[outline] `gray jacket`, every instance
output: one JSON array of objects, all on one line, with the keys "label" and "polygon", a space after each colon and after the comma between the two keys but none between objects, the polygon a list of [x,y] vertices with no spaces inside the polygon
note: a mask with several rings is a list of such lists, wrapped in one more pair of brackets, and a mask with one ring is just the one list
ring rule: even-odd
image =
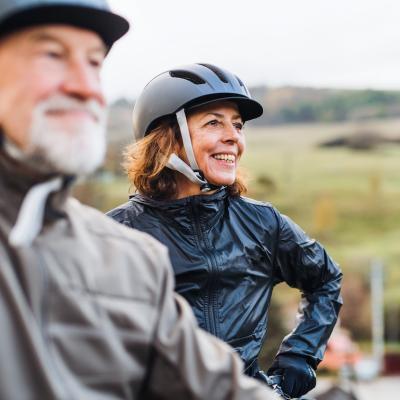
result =
[{"label": "gray jacket", "polygon": [[0,356],[0,400],[54,399],[83,400],[168,398],[174,399],[275,399],[268,387],[242,375],[242,363],[224,343],[197,328],[189,306],[182,298],[174,294],[172,272],[166,248],[147,235],[124,227],[91,208],[84,206],[69,196],[66,189],[52,196],[47,203],[44,228],[30,247],[14,248],[8,244],[8,235],[16,220],[21,203],[28,189],[44,179],[12,160],[0,151]]}]

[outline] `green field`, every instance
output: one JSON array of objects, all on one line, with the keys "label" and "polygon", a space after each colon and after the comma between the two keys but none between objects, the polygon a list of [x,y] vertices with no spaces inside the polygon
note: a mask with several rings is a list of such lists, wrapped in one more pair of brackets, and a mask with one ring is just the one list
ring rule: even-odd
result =
[{"label": "green field", "polygon": [[[351,134],[361,127],[356,123],[322,125],[321,124],[286,126],[248,130],[247,135],[247,154],[242,163],[249,172],[250,180],[250,196],[269,201],[293,219],[311,235],[322,241],[332,255],[341,265],[345,273],[349,272],[360,273],[363,278],[367,278],[370,262],[374,259],[381,259],[385,265],[385,300],[388,305],[400,304],[400,145],[384,145],[369,151],[352,150],[345,148],[320,148],[318,144],[332,138]],[[389,121],[375,121],[363,126],[389,136],[400,136],[400,120]]]},{"label": "green field", "polygon": [[[372,122],[362,126],[356,123],[298,125],[251,129],[247,133],[247,151],[242,163],[249,175],[249,196],[271,202],[282,212],[288,215],[310,234],[322,242],[332,256],[342,267],[344,274],[344,306],[341,313],[343,326],[350,329],[355,339],[369,340],[371,331],[369,287],[370,264],[374,260],[381,260],[384,265],[386,338],[400,344],[400,145],[383,145],[368,151],[352,150],[344,147],[330,148],[320,148],[319,144],[333,138],[350,135],[361,129],[369,129],[388,137],[400,137],[400,120]],[[284,311],[289,297],[295,305],[298,292],[279,289],[274,297]],[[281,336],[272,330],[272,343],[278,344]],[[287,307],[286,319],[292,320],[293,310]],[[271,358],[271,352],[266,358]]]},{"label": "green field", "polygon": [[[288,215],[312,236],[321,241],[335,260],[339,262],[345,274],[345,286],[352,297],[359,290],[359,297],[351,298],[343,309],[343,320],[346,321],[346,308],[349,312],[347,320],[355,336],[364,336],[357,332],[357,327],[364,332],[369,331],[369,306],[368,293],[368,278],[371,262],[375,259],[382,260],[385,266],[385,300],[388,320],[392,312],[400,313],[400,145],[383,145],[367,151],[353,150],[346,148],[322,148],[317,145],[331,138],[349,135],[360,129],[370,129],[388,137],[400,137],[400,120],[379,120],[370,122],[356,123],[292,125],[246,129],[247,151],[241,162],[249,178],[249,196],[271,202],[282,212]],[[103,210],[107,210],[125,201],[129,193],[129,184],[124,177],[103,182],[90,182],[78,190],[79,196],[84,200]],[[399,329],[398,324],[392,326],[392,338],[399,341]],[[357,318],[350,312],[355,302],[359,300]],[[287,299],[287,295],[277,294],[278,299]],[[368,340],[367,333],[363,339]]]},{"label": "green field", "polygon": [[[337,259],[350,268],[352,267],[350,260],[356,258],[378,257],[400,266],[400,247],[397,243],[400,237],[400,145],[386,145],[370,151],[357,151],[344,148],[327,149],[318,147],[318,144],[330,138],[350,134],[357,128],[357,124],[309,125],[256,129],[250,130],[247,134],[247,152],[243,162],[250,175],[250,195],[271,202],[290,216],[312,235],[319,237],[327,244]],[[400,134],[400,121],[373,122],[369,126],[388,135]]]},{"label": "green field", "polygon": [[[361,128],[371,129],[388,136],[400,136],[400,120],[378,120],[365,123],[309,124],[283,125],[275,127],[246,128],[247,149],[241,163],[248,177],[249,196],[271,202],[282,212],[290,216],[311,235],[322,241],[332,255],[342,266],[344,270],[365,271],[371,259],[378,258],[386,263],[388,287],[386,292],[387,300],[400,302],[400,145],[383,145],[371,151],[358,151],[345,148],[319,148],[318,144],[332,138],[351,134]],[[78,190],[79,197],[105,211],[127,200],[129,192],[129,182],[123,177],[104,182],[90,182]]]}]

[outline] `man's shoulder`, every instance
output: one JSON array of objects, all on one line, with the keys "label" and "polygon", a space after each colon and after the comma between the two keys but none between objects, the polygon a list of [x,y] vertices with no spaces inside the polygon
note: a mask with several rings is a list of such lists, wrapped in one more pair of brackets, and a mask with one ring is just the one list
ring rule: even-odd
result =
[{"label": "man's shoulder", "polygon": [[151,236],[143,232],[125,226],[113,220],[99,211],[89,206],[84,205],[75,199],[71,198],[67,204],[67,213],[73,224],[77,236],[87,241],[98,254],[102,260],[109,260],[99,263],[103,264],[105,269],[112,268],[117,275],[129,277],[135,276],[135,280],[143,283],[140,284],[154,288],[154,283],[162,279],[169,265],[169,258],[167,248]]},{"label": "man's shoulder", "polygon": [[120,249],[132,254],[134,249],[139,250],[150,248],[154,251],[163,253],[167,250],[165,246],[148,234],[135,229],[129,228],[115,221],[111,218],[93,207],[80,203],[77,199],[71,198],[68,202],[68,209],[67,213],[71,215],[78,225],[82,225],[82,227],[92,235],[100,239],[111,242],[118,246]]},{"label": "man's shoulder", "polygon": [[126,239],[130,240],[136,237],[143,239],[143,237],[148,236],[138,231],[130,229],[118,223],[111,218],[100,211],[90,206],[83,204],[74,198],[70,198],[67,207],[67,213],[85,224],[86,228],[91,230],[94,234],[120,237],[122,239]]}]

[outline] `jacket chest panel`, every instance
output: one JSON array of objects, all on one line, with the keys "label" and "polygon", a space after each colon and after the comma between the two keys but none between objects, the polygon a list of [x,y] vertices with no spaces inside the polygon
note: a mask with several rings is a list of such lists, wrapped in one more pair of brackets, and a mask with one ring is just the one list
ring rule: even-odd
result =
[{"label": "jacket chest panel", "polygon": [[272,276],[272,253],[251,237],[240,235],[227,229],[215,227],[202,232],[200,237],[193,236],[194,239],[188,239],[188,235],[182,235],[178,232],[166,234],[154,235],[154,230],[152,233],[155,237],[168,247],[176,278],[178,282],[183,282],[188,279],[193,280],[209,279],[211,276],[216,277],[222,282],[226,280],[240,280],[251,277],[256,281],[266,283]]},{"label": "jacket chest panel", "polygon": [[[77,398],[71,393],[78,393],[81,389],[75,386],[78,381],[89,389],[121,394],[118,398],[129,398],[127,394],[132,392],[132,387],[128,388],[128,382],[143,381],[143,369],[137,366],[146,364],[149,354],[151,336],[148,331],[155,324],[156,312],[144,286],[136,291],[121,281],[122,269],[130,270],[129,257],[122,257],[102,240],[98,241],[92,237],[76,237],[63,234],[59,241],[56,233],[49,230],[48,234],[54,239],[50,243],[45,236],[40,238],[30,251],[21,253],[18,258],[29,274],[26,279],[32,283],[26,290],[28,299],[35,298],[35,303],[25,305],[20,312],[36,319],[35,327],[26,327],[25,332],[19,328],[17,337],[20,343],[30,342],[34,339],[41,343],[35,347],[42,349],[43,364],[51,364],[54,382],[61,382],[68,394],[68,398]],[[127,357],[127,348],[134,354],[135,358]]]}]

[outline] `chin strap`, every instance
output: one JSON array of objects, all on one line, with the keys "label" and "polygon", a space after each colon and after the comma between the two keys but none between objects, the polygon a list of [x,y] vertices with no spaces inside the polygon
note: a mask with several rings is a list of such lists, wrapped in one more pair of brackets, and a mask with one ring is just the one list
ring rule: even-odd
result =
[{"label": "chin strap", "polygon": [[197,174],[181,159],[174,153],[172,153],[169,158],[166,166],[171,169],[175,170],[181,173],[187,177],[190,181],[201,186],[202,185],[206,183],[207,183],[197,172]]},{"label": "chin strap", "polygon": [[207,192],[211,190],[215,189],[215,187],[207,182],[203,177],[200,171],[194,171],[181,159],[174,153],[170,155],[170,156],[166,166],[171,169],[180,172],[192,182],[199,185],[202,192]]},{"label": "chin strap", "polygon": [[177,121],[179,126],[182,139],[186,155],[188,159],[190,167],[194,171],[199,171],[199,167],[195,158],[193,149],[186,117],[185,111],[186,110],[182,109],[176,113]]},{"label": "chin strap", "polygon": [[192,145],[188,126],[186,116],[184,109],[182,109],[176,113],[177,121],[179,126],[185,152],[189,162],[189,166],[175,154],[171,154],[171,155],[166,166],[171,169],[180,172],[192,182],[199,185],[202,192],[207,192],[218,188],[218,187],[209,183],[204,177],[198,166],[197,162],[195,158]]}]

